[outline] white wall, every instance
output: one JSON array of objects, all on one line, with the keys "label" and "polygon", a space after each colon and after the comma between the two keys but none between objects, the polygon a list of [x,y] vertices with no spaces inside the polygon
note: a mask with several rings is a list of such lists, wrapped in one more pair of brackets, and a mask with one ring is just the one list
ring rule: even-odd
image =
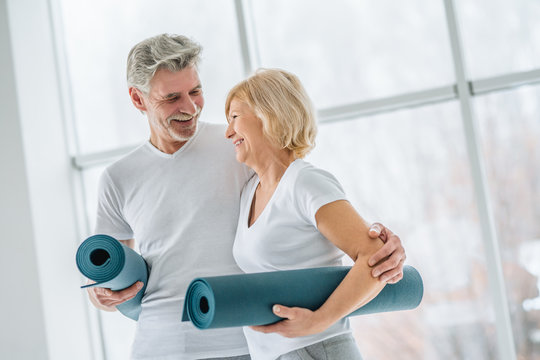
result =
[{"label": "white wall", "polygon": [[68,152],[52,32],[48,0],[0,0],[1,89],[0,124],[1,163],[0,210],[1,234],[0,264],[3,277],[0,301],[1,316],[0,329],[0,359],[95,359],[92,349],[85,295],[78,286],[81,282],[74,260],[78,242],[77,209],[73,196],[74,180]]},{"label": "white wall", "polygon": [[10,41],[7,23],[6,2],[2,0],[0,10],[0,65],[1,72],[0,91],[0,163],[1,167],[0,206],[0,227],[1,231],[0,242],[0,272],[2,276],[2,293],[0,297],[0,359],[47,359],[47,349],[42,300],[39,282],[29,200],[29,192],[27,183],[22,140],[13,73],[13,66],[10,50]]}]

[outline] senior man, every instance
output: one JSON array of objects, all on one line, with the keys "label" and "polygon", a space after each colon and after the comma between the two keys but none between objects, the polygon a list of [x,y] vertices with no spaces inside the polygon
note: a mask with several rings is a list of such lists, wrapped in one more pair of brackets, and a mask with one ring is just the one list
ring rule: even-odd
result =
[{"label": "senior man", "polygon": [[[232,247],[237,223],[241,189],[254,172],[236,161],[233,146],[224,138],[225,126],[198,121],[205,102],[197,68],[200,59],[201,47],[189,38],[178,35],[163,34],[141,41],[130,50],[127,63],[127,84],[133,105],[147,116],[150,130],[150,139],[124,157],[106,168],[100,179],[97,216],[95,232],[112,236],[133,248],[135,244],[151,269],[131,352],[131,359],[249,359],[248,350],[241,328],[198,330],[189,323],[180,321],[186,287],[194,277],[241,273],[232,256]],[[369,260],[371,265],[388,258],[372,269],[374,276],[391,283],[401,280],[405,253],[399,238],[378,223],[369,231],[372,238],[382,237],[385,246]],[[138,282],[120,292],[102,288],[88,288],[89,296],[94,306],[107,311],[115,311],[117,305],[132,298],[143,286]]]}]

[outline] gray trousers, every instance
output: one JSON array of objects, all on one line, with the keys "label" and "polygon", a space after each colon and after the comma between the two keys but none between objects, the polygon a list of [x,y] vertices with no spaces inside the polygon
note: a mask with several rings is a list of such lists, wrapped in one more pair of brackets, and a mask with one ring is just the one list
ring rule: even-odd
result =
[{"label": "gray trousers", "polygon": [[203,359],[206,360],[251,360],[251,357],[248,355],[240,355],[242,356],[224,357],[219,358]]},{"label": "gray trousers", "polygon": [[[292,351],[286,354],[280,356],[277,360],[362,360],[361,354],[351,333],[336,336],[300,349]],[[243,355],[232,357],[206,359],[209,360],[251,360],[250,355]]]},{"label": "gray trousers", "polygon": [[300,349],[292,351],[279,357],[278,360],[362,360],[361,354],[351,333],[336,336]]}]

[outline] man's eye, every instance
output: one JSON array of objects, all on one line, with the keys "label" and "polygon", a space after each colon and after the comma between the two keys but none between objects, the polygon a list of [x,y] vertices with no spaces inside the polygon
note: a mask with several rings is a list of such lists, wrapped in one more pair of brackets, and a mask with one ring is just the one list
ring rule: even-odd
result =
[{"label": "man's eye", "polygon": [[173,98],[168,98],[167,101],[170,102],[174,102],[179,98],[177,97],[171,97]]},{"label": "man's eye", "polygon": [[191,96],[192,95],[196,96],[202,94],[202,89],[196,89],[198,90],[194,90],[191,92]]}]

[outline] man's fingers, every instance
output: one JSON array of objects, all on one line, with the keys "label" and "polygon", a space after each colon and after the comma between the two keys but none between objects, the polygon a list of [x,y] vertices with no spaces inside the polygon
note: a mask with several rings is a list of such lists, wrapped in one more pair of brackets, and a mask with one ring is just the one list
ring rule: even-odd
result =
[{"label": "man's fingers", "polygon": [[136,296],[136,292],[135,294],[131,293],[125,293],[124,296],[120,296],[116,293],[115,292],[112,296],[102,297],[98,297],[99,302],[103,305],[108,306],[115,306],[123,303],[129,300],[130,300]]},{"label": "man's fingers", "polygon": [[107,288],[95,288],[96,296],[101,303],[108,306],[118,304],[126,301],[136,296],[137,294],[143,286],[142,282],[139,281],[125,289],[117,291],[113,291]]},{"label": "man's fingers", "polygon": [[374,238],[372,239],[378,238],[381,233],[383,227],[382,224],[378,223],[375,223],[371,225],[368,232],[370,238]]},{"label": "man's fingers", "polygon": [[374,223],[369,230],[369,236],[373,238],[373,236],[379,230],[380,232],[378,237],[384,242],[383,247],[379,249],[376,253],[372,255],[368,261],[368,265],[374,267],[372,270],[372,276],[379,279],[380,281],[388,283],[395,283],[403,278],[403,265],[406,258],[405,251],[401,243],[400,238],[382,224],[378,223]]},{"label": "man's fingers", "polygon": [[374,277],[378,277],[388,271],[398,267],[399,266],[401,261],[402,261],[402,257],[396,252],[393,252],[388,259],[378,265],[372,270],[372,274]]},{"label": "man's fingers", "polygon": [[400,272],[399,274],[393,277],[386,281],[386,283],[390,284],[394,284],[400,281],[403,277],[403,272]]},{"label": "man's fingers", "polygon": [[113,294],[112,290],[111,290],[107,288],[95,287],[93,289],[96,295],[96,296],[107,297],[112,295]]},{"label": "man's fingers", "polygon": [[379,278],[380,282],[394,283],[398,281],[403,277],[403,273],[402,269],[403,263],[401,260],[396,267],[387,271],[382,273]]},{"label": "man's fingers", "polygon": [[130,291],[131,292],[127,292],[123,293],[121,297],[118,297],[118,301],[121,303],[129,300],[135,297],[137,295],[136,291],[135,293]]},{"label": "man's fingers", "polygon": [[104,299],[102,303],[108,306],[115,306],[123,303],[129,300],[130,300],[136,296],[136,292],[135,294],[131,293],[124,293],[122,297],[117,294],[115,294],[112,296],[105,298]]},{"label": "man's fingers", "polygon": [[136,295],[139,291],[142,288],[143,284],[140,280],[129,287],[125,289],[118,291],[115,293],[119,294],[124,297],[126,296],[130,296],[132,294]]},{"label": "man's fingers", "polygon": [[392,277],[390,274],[390,277],[386,282],[390,284],[394,284],[398,282],[403,279],[403,274],[404,276],[402,269],[401,270],[397,275]]},{"label": "man's fingers", "polygon": [[142,287],[142,282],[139,281],[125,289],[117,291],[115,291],[111,297],[117,300],[126,301],[134,297],[135,297]]},{"label": "man's fingers", "polygon": [[368,262],[369,266],[373,266],[389,256],[393,253],[395,249],[394,245],[390,243],[386,243],[383,247],[379,249],[376,253],[371,256]]}]

